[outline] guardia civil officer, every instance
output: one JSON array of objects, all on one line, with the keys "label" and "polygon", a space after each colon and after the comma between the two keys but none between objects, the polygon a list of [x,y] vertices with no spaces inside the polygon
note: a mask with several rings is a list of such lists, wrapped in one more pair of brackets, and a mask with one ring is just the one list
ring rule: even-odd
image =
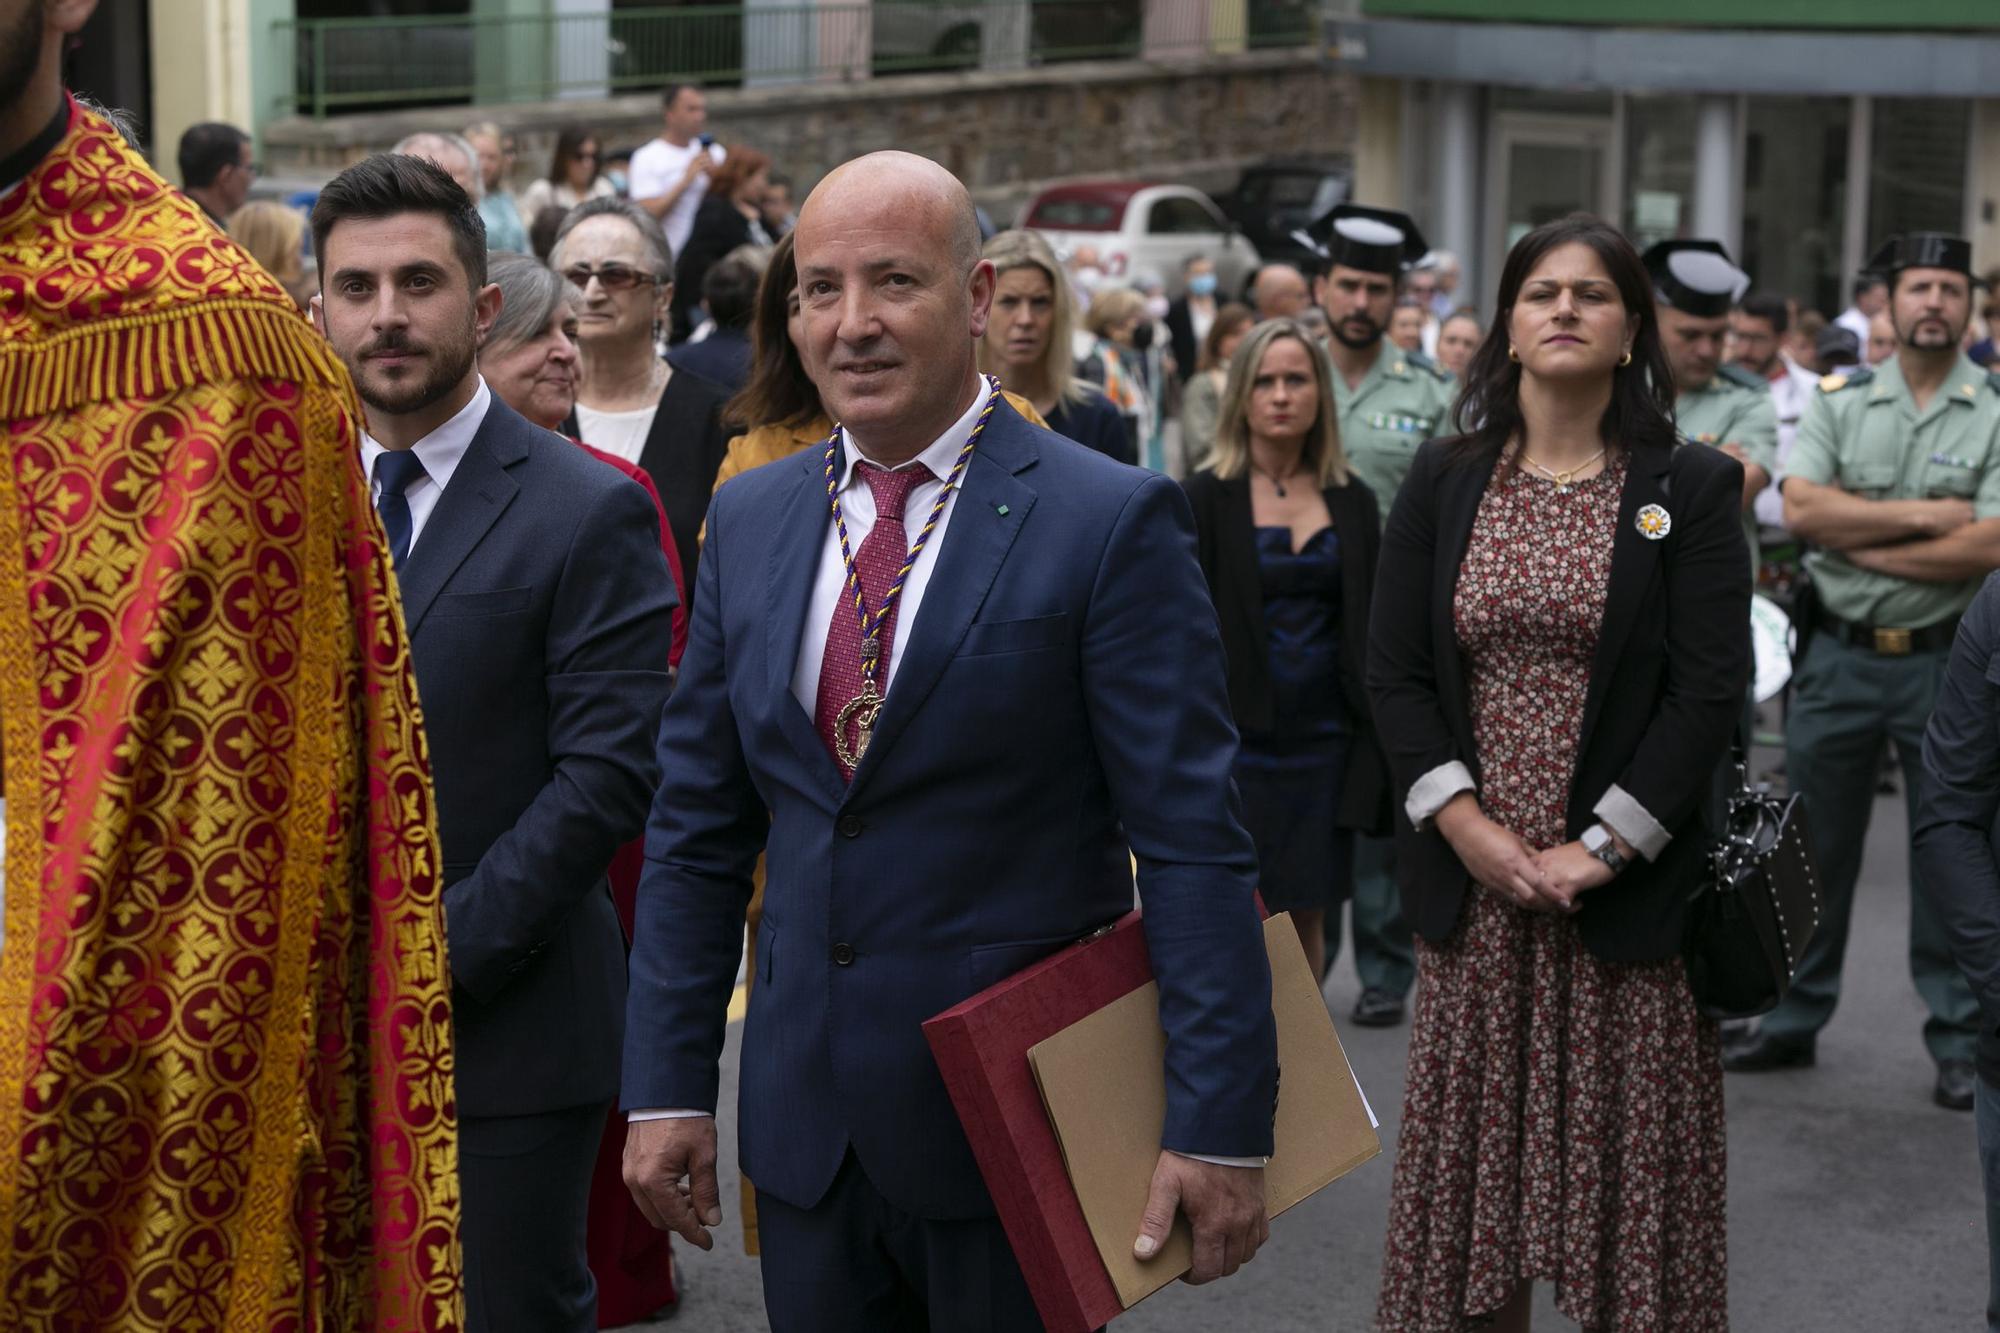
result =
[{"label": "guardia civil officer", "polygon": [[[1411,217],[1401,212],[1350,204],[1338,206],[1314,222],[1303,235],[1321,257],[1313,291],[1331,326],[1330,354],[1341,444],[1351,469],[1372,490],[1384,521],[1420,444],[1445,432],[1453,393],[1449,377],[1426,356],[1391,345],[1384,337],[1406,271],[1430,250]],[[1410,928],[1400,909],[1389,838],[1357,837],[1352,911],[1356,970],[1363,988],[1352,1021],[1367,1027],[1399,1023],[1416,972]],[[1341,915],[1335,910],[1328,913],[1327,959],[1338,956]]]},{"label": "guardia civil officer", "polygon": [[1764,379],[1723,359],[1731,306],[1749,284],[1748,275],[1735,265],[1721,242],[1703,239],[1680,239],[1657,242],[1642,257],[1654,284],[1657,312],[1664,350],[1676,384],[1675,414],[1678,428],[1686,440],[1722,449],[1744,465],[1743,523],[1754,567],[1757,550],[1757,525],[1753,509],[1755,498],[1770,482],[1776,469],[1777,421],[1773,397]]},{"label": "guardia civil officer", "polygon": [[[1814,1063],[1816,1034],[1836,1008],[1850,913],[1884,737],[1895,740],[1906,773],[1919,773],[1922,739],[1960,618],[1986,574],[2000,566],[2000,376],[1987,375],[1959,350],[1970,315],[1973,285],[1970,246],[1966,240],[1931,232],[1893,237],[1869,265],[1888,278],[1897,353],[1877,367],[1826,376],[1806,413],[1782,482],[1787,527],[1816,548],[1807,558],[1816,604],[1802,620],[1803,645],[1788,716],[1788,773],[1794,789],[1807,796],[1810,832],[1826,899],[1822,920],[1786,1001],[1725,1054],[1725,1067],[1750,1072]],[[1970,988],[1949,954],[1946,936],[1913,864],[1909,965],[1928,1014],[1923,1037],[1939,1069],[1933,1097],[1952,1110],[1972,1108],[1978,1013]],[[1917,784],[1907,794],[1916,823]]]}]

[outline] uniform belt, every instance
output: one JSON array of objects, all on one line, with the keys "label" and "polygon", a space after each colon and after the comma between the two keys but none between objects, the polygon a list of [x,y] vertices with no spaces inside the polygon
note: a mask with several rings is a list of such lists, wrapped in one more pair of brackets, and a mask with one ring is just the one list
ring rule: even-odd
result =
[{"label": "uniform belt", "polygon": [[1959,617],[1953,616],[1944,621],[1919,628],[1873,626],[1846,620],[1821,609],[1817,612],[1816,627],[1849,645],[1866,649],[1884,656],[1900,656],[1950,649],[1955,636]]}]

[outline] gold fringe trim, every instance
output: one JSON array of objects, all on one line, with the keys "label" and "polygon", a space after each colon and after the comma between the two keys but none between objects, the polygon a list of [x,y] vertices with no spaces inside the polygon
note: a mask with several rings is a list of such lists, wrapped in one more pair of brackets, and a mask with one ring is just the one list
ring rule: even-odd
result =
[{"label": "gold fringe trim", "polygon": [[225,298],[193,302],[167,311],[87,323],[41,341],[0,343],[0,420],[36,418],[94,402],[152,399],[198,384],[238,378],[256,378],[343,388],[347,379],[328,345],[292,311],[258,299]]}]

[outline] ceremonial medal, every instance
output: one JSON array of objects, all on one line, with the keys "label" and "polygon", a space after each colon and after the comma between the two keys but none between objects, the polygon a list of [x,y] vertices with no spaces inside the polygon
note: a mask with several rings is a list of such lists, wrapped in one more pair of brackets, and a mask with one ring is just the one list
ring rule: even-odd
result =
[{"label": "ceremonial medal", "polygon": [[[881,630],[937,524],[952,490],[959,484],[975,446],[1003,396],[997,377],[983,376],[989,390],[987,401],[896,575],[877,608],[870,613],[849,539],[839,498],[838,467],[842,429],[837,423],[825,446],[824,467],[829,501],[846,573],[847,590],[858,615],[861,639],[861,690],[841,708],[834,722],[834,747],[838,761],[851,773],[864,757],[884,702],[884,685],[880,680]],[[849,725],[854,726],[854,741],[848,742]]]}]

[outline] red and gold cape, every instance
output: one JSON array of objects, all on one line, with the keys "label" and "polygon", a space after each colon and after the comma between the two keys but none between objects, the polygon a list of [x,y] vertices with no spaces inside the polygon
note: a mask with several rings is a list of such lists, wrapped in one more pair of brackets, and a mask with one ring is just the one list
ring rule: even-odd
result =
[{"label": "red and gold cape", "polygon": [[358,464],[360,411],[347,375],[274,281],[95,115],[72,105],[64,138],[0,204],[0,731],[6,803],[4,950],[0,952],[0,1328],[41,1330],[436,1330],[462,1327],[449,991],[429,769],[395,584]]}]

